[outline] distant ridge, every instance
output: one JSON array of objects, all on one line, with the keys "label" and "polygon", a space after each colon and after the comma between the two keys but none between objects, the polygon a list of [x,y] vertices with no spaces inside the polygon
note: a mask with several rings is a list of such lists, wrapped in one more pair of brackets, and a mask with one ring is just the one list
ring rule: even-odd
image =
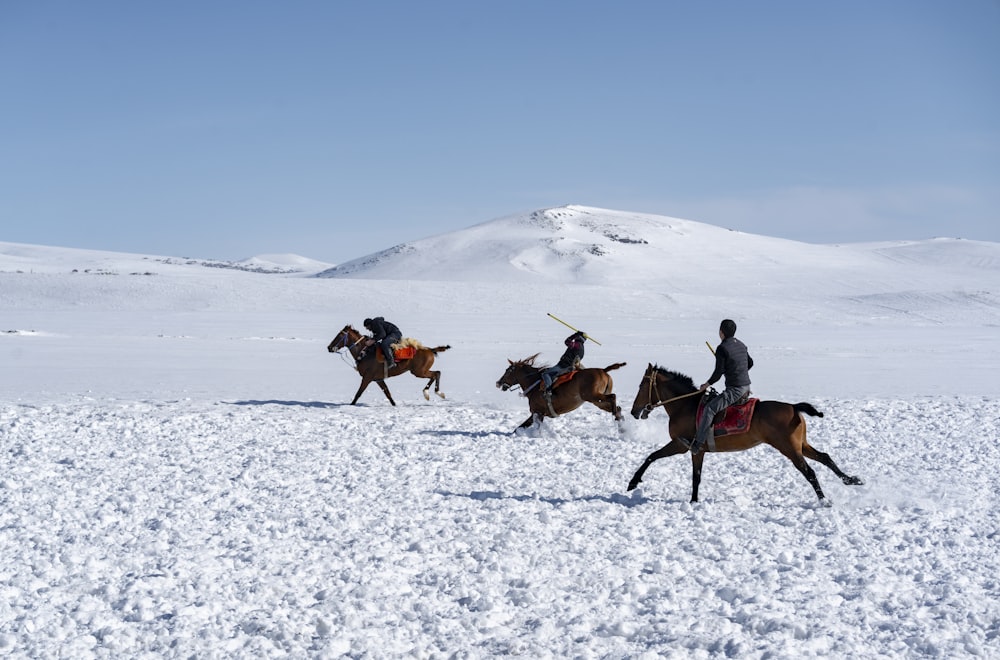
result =
[{"label": "distant ridge", "polygon": [[925,268],[959,264],[971,267],[991,269],[1000,267],[1000,244],[944,239],[928,241],[845,245],[818,245],[734,231],[707,224],[664,216],[572,205],[507,216],[453,232],[402,244],[350,261],[318,273],[316,277],[448,281],[509,281],[593,284],[621,282],[670,284],[702,290],[720,269],[737,275],[726,287],[770,286],[804,275],[824,274],[831,285],[869,277],[928,279]]},{"label": "distant ridge", "polygon": [[150,275],[187,269],[191,267],[208,268],[266,274],[289,275],[307,275],[328,269],[331,264],[292,254],[267,254],[236,261],[126,253],[87,249],[71,248],[0,242],[0,272],[29,272],[46,273],[77,272],[113,275],[118,274],[139,274]]},{"label": "distant ridge", "polygon": [[[767,253],[767,242],[780,246],[779,252],[791,254],[788,241],[740,233],[697,222],[662,216],[571,205],[509,216],[475,225],[466,229],[398,245],[345,263],[322,272],[317,276],[386,279],[463,280],[541,280],[599,284],[608,279],[644,280],[696,270],[708,259],[736,254],[746,255]],[[807,251],[818,247],[800,244]]]}]

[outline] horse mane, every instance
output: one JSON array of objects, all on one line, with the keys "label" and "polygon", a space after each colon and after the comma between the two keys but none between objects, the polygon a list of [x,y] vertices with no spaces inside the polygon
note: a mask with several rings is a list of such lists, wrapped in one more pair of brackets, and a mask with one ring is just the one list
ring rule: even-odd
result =
[{"label": "horse mane", "polygon": [[[652,365],[655,371],[671,380],[678,382],[681,386],[692,392],[698,389],[691,378],[685,374],[669,370],[658,365]],[[687,392],[682,392],[686,394]]]},{"label": "horse mane", "polygon": [[520,364],[537,369],[540,371],[548,368],[550,365],[536,365],[535,361],[541,353],[537,353],[522,360],[517,361],[513,364]]}]

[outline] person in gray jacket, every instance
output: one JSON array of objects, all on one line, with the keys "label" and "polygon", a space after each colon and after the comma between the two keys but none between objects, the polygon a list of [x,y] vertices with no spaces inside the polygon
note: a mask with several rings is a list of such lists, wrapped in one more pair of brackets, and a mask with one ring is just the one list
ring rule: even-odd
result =
[{"label": "person in gray jacket", "polygon": [[713,432],[713,421],[717,413],[747,397],[750,392],[749,370],[754,366],[745,344],[735,337],[737,327],[735,322],[729,319],[721,321],[719,332],[721,342],[715,351],[716,363],[715,370],[707,381],[700,386],[699,390],[704,391],[724,376],[725,388],[721,394],[708,400],[704,405],[701,416],[698,420],[696,437],[690,448],[693,453],[701,450],[708,442]]}]

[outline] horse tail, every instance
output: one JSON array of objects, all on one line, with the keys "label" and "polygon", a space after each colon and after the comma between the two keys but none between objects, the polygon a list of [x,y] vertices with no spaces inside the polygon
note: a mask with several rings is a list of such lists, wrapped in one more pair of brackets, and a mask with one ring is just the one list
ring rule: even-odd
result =
[{"label": "horse tail", "polygon": [[798,413],[805,413],[811,416],[818,417],[824,417],[824,414],[816,409],[811,403],[801,402],[793,405],[794,410]]},{"label": "horse tail", "polygon": [[624,361],[620,363],[616,363],[604,368],[603,371],[607,372],[618,369],[627,365]]},{"label": "horse tail", "polygon": [[432,348],[428,349],[430,350],[435,354],[445,351],[451,348],[451,346],[449,345],[445,345],[443,346],[439,346]]}]

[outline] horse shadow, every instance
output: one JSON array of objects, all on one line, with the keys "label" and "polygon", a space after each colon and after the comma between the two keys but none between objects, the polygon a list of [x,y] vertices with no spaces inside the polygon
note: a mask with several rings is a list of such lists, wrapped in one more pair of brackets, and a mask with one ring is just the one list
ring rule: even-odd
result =
[{"label": "horse shadow", "polygon": [[494,436],[503,435],[495,431],[473,431],[451,430],[425,430],[418,433],[421,435],[425,435],[445,437],[450,436],[464,437],[474,439],[479,439]]},{"label": "horse shadow", "polygon": [[535,495],[510,495],[497,491],[473,491],[467,494],[437,489],[434,493],[446,497],[466,498],[482,502],[489,500],[507,500],[519,502],[541,502],[555,506],[560,506],[574,502],[597,502],[617,505],[632,508],[652,501],[638,493],[631,495],[616,493],[609,495],[590,495],[572,498],[547,497]]},{"label": "horse shadow", "polygon": [[271,399],[269,400],[244,400],[224,402],[229,405],[244,406],[253,406],[276,405],[295,407],[318,408],[337,408],[345,406],[350,404],[338,403],[333,403],[317,401],[300,401]]}]

